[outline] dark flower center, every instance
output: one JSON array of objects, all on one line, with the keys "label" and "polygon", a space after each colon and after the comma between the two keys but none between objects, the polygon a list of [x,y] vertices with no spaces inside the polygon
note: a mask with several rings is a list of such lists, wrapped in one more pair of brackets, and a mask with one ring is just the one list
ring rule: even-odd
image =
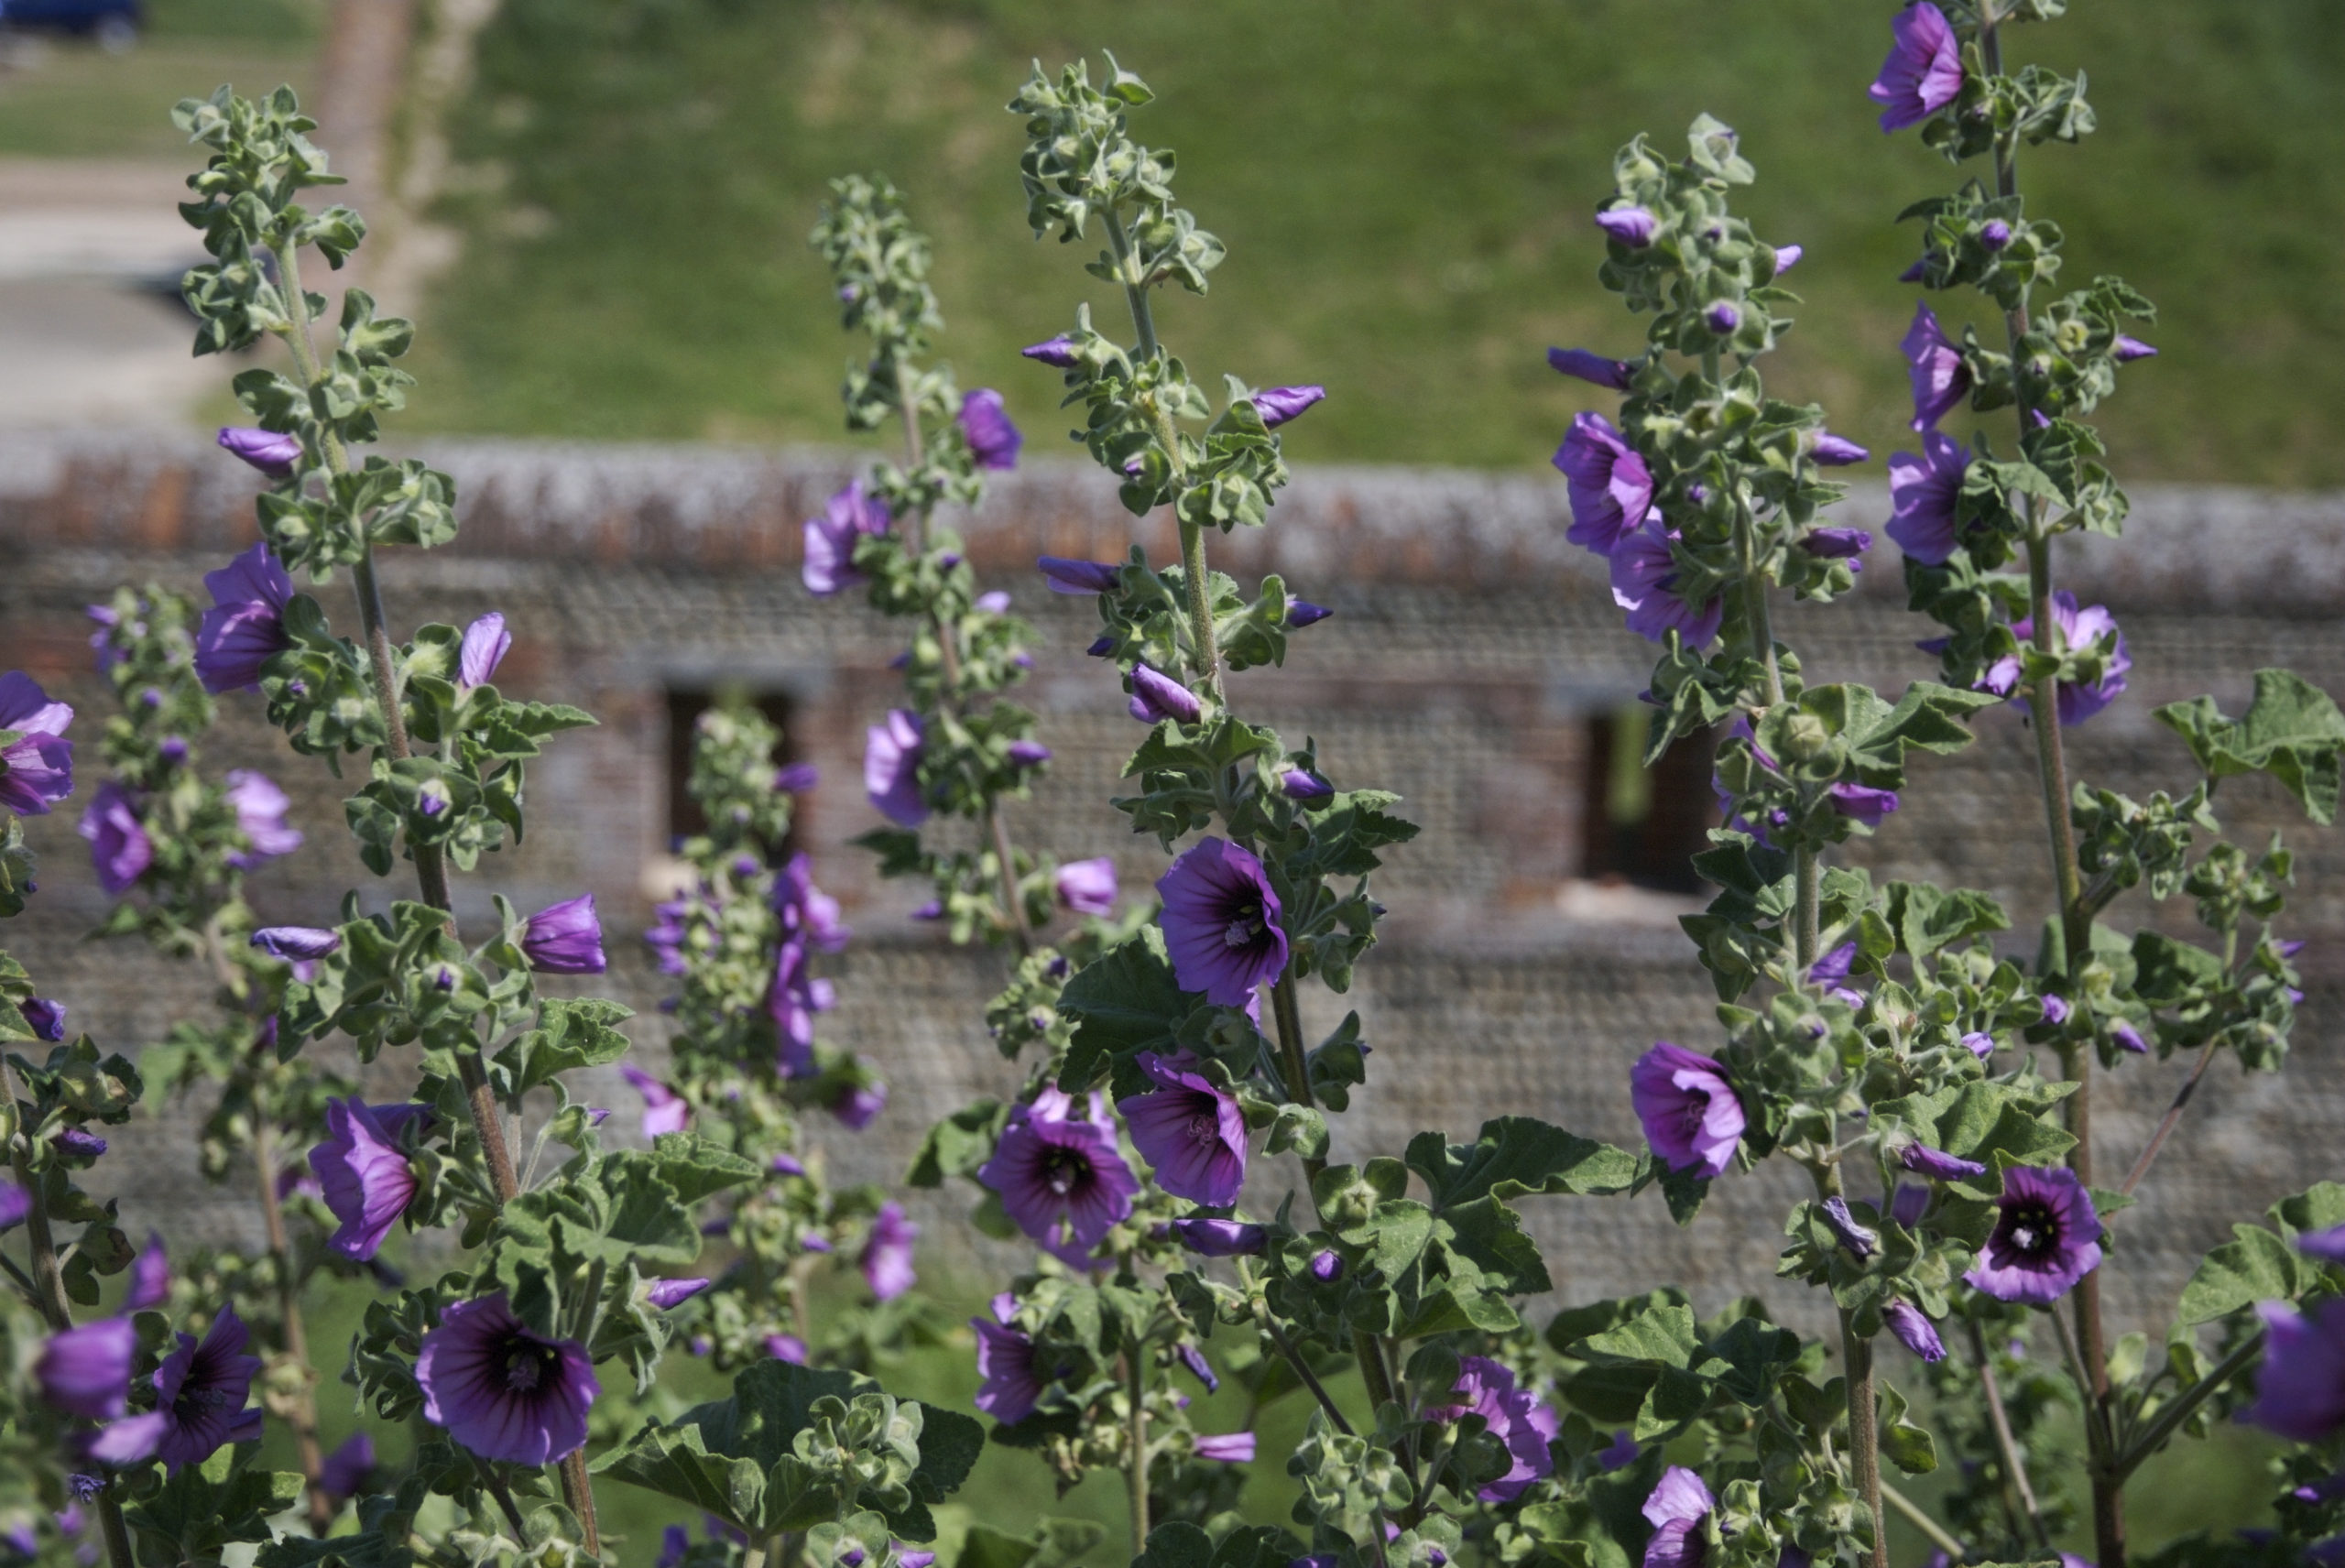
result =
[{"label": "dark flower center", "polygon": [[1095,1174],[1089,1156],[1080,1150],[1054,1145],[1044,1156],[1042,1164],[1042,1173],[1044,1182],[1052,1192],[1061,1196],[1068,1195],[1077,1185],[1088,1181]]},{"label": "dark flower center", "polygon": [[1210,1146],[1218,1142],[1220,1134],[1217,1106],[1210,1101],[1190,1115],[1185,1127],[1186,1134],[1190,1140],[1198,1144]]},{"label": "dark flower center", "polygon": [[2001,1229],[2001,1249],[2029,1262],[2039,1261],[2059,1250],[2059,1221],[2048,1207],[2040,1203],[2025,1203],[2006,1210]]},{"label": "dark flower center", "polygon": [[1257,902],[1234,907],[1226,926],[1224,939],[1227,946],[1235,949],[1249,946],[1262,935],[1265,928],[1260,903]]},{"label": "dark flower center", "polygon": [[520,1394],[534,1393],[556,1377],[561,1358],[557,1347],[528,1337],[517,1335],[509,1341],[503,1356],[503,1381],[509,1391]]}]

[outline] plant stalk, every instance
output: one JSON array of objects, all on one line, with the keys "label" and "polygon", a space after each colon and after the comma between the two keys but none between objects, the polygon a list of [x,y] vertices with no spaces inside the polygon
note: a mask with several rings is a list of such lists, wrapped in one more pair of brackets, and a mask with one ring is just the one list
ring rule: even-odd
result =
[{"label": "plant stalk", "polygon": [[[1867,1505],[1873,1523],[1874,1543],[1865,1561],[1873,1568],[1888,1568],[1889,1559],[1879,1458],[1875,1378],[1871,1343],[1855,1332],[1853,1314],[1845,1309],[1838,1312],[1849,1432],[1850,1475],[1859,1496]],[[1819,1200],[1841,1194],[1843,1188],[1838,1164],[1822,1164],[1811,1167]]]},{"label": "plant stalk", "polygon": [[293,1399],[289,1422],[294,1432],[300,1468],[306,1483],[309,1518],[314,1533],[322,1538],[332,1525],[336,1509],[322,1482],[322,1459],[318,1437],[312,1372],[300,1303],[300,1282],[276,1188],[275,1129],[256,1106],[254,1150],[266,1236],[276,1275],[285,1354],[300,1374],[300,1385]]},{"label": "plant stalk", "polygon": [[2053,1545],[2024,1464],[2021,1456],[1993,1370],[1981,1330],[1974,1321],[1969,1324],[1969,1334],[1977,1363],[1991,1427],[2007,1476],[2040,1546],[2049,1552]]},{"label": "plant stalk", "polygon": [[1150,1529],[1150,1507],[1147,1441],[1147,1420],[1144,1403],[1145,1363],[1137,1347],[1127,1355],[1129,1410],[1128,1416],[1128,1443],[1129,1451],[1127,1466],[1129,1497],[1132,1550],[1135,1559],[1144,1553]]},{"label": "plant stalk", "polygon": [[2211,1040],[2203,1050],[2189,1073],[2178,1090],[2157,1127],[2120,1189],[2122,1193],[2130,1196],[2141,1182],[2176,1126],[2202,1077],[2210,1064],[2217,1048]]},{"label": "plant stalk", "polygon": [[2116,1457],[2115,1478],[2121,1486],[2143,1461],[2154,1454],[2200,1404],[2253,1362],[2263,1349],[2266,1334],[2261,1330],[2234,1350],[2204,1378],[2163,1408],[2125,1453]]},{"label": "plant stalk", "polygon": [[1883,1497],[1893,1509],[1902,1515],[1955,1563],[1964,1561],[1969,1553],[1961,1541],[1948,1532],[1923,1509],[1896,1488],[1884,1482],[1881,1485]]}]

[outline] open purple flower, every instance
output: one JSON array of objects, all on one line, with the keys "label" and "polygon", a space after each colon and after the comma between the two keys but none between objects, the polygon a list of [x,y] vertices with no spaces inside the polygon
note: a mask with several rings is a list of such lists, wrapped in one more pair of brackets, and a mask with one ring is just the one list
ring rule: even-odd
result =
[{"label": "open purple flower", "polygon": [[813,1070],[813,1018],[835,1006],[835,989],[827,979],[813,976],[808,969],[806,942],[788,939],[777,946],[775,973],[767,996],[767,1010],[775,1022],[780,1046],[778,1068],[787,1077],[799,1077]]},{"label": "open purple flower", "polygon": [[1183,990],[1203,992],[1215,1005],[1246,1007],[1257,987],[1275,979],[1288,962],[1288,942],[1281,926],[1282,906],[1258,858],[1246,849],[1218,838],[1207,837],[1179,857],[1156,885],[1163,908],[1160,920],[1178,982]]},{"label": "open purple flower", "polygon": [[666,1134],[683,1131],[690,1122],[691,1109],[689,1102],[673,1089],[630,1063],[622,1063],[619,1070],[622,1076],[643,1098],[645,1105],[641,1124],[642,1135],[649,1140]]},{"label": "open purple flower", "polygon": [[460,693],[489,683],[513,642],[502,613],[489,612],[469,624],[461,638],[458,659]]},{"label": "open purple flower", "polygon": [[16,731],[20,738],[0,748],[0,805],[20,816],[45,814],[72,791],[72,744],[62,737],[74,714],[71,705],[50,701],[41,687],[20,670],[0,674],[0,730]]},{"label": "open purple flower", "polygon": [[279,926],[258,929],[252,933],[248,943],[277,958],[297,963],[316,961],[331,954],[341,947],[341,937],[336,931],[315,928]]},{"label": "open purple flower", "polygon": [[802,578],[808,590],[818,596],[828,596],[866,580],[851,565],[857,539],[885,535],[893,519],[882,501],[867,493],[859,480],[851,482],[829,498],[823,516],[804,520]]},{"label": "open purple flower", "polygon": [[243,870],[252,870],[267,859],[289,854],[300,848],[305,836],[285,821],[289,801],[285,792],[266,776],[251,770],[231,769],[225,776],[225,799],[237,816],[238,826],[247,839],[248,848],[229,854],[228,864]]},{"label": "open purple flower", "polygon": [[806,939],[823,952],[835,953],[845,949],[853,931],[840,920],[841,908],[837,899],[821,891],[812,881],[810,855],[803,851],[796,852],[777,875],[771,900],[787,937]]},{"label": "open purple flower", "polygon": [[2011,1167],[2004,1171],[2004,1191],[1996,1202],[1999,1214],[1995,1227],[1965,1282],[1999,1300],[2045,1306],[2057,1300],[2100,1262],[2100,1223],[2089,1195],[2073,1171],[2064,1168]]},{"label": "open purple flower", "polygon": [[876,1080],[853,1082],[843,1087],[824,1107],[841,1125],[853,1131],[860,1131],[870,1124],[887,1105],[888,1085]]},{"label": "open purple flower", "polygon": [[2331,1298],[2307,1313],[2278,1301],[2260,1302],[2257,1309],[2268,1334],[2263,1361],[2258,1372],[2257,1399],[2241,1418],[2297,1442],[2321,1443],[2345,1424],[2345,1299]]},{"label": "open purple flower", "polygon": [[253,1377],[263,1367],[262,1358],[245,1354],[248,1330],[231,1307],[222,1309],[200,1344],[191,1334],[179,1334],[177,1349],[164,1358],[152,1377],[158,1402],[154,1411],[113,1422],[90,1443],[91,1456],[115,1467],[160,1457],[169,1474],[202,1462],[224,1445],[259,1439],[262,1430],[262,1410],[245,1408]]},{"label": "open purple flower", "polygon": [[320,1486],[331,1497],[344,1498],[355,1496],[364,1489],[376,1466],[376,1452],[370,1434],[362,1431],[354,1434],[324,1457],[320,1469]]},{"label": "open purple flower", "polygon": [[1634,367],[1629,362],[1613,359],[1582,349],[1550,348],[1547,357],[1552,367],[1560,373],[1610,390],[1626,391]]},{"label": "open purple flower", "polygon": [[129,1281],[122,1308],[125,1313],[154,1309],[164,1304],[169,1299],[170,1273],[167,1248],[159,1234],[150,1232],[147,1243],[133,1261],[129,1270]]},{"label": "open purple flower", "polygon": [[892,1201],[884,1203],[872,1222],[858,1264],[868,1286],[878,1301],[890,1301],[911,1290],[916,1282],[914,1247],[920,1227],[907,1218],[900,1204]]},{"label": "open purple flower", "polygon": [[1513,1463],[1508,1473],[1478,1488],[1478,1496],[1483,1502],[1510,1503],[1554,1469],[1547,1443],[1561,1432],[1559,1416],[1529,1388],[1518,1388],[1511,1367],[1478,1355],[1459,1357],[1460,1376],[1452,1394],[1458,1403],[1426,1410],[1427,1419],[1448,1423],[1468,1413],[1483,1417],[1489,1432],[1504,1443]]},{"label": "open purple flower", "polygon": [[203,580],[215,603],[201,618],[196,637],[195,669],[205,690],[215,693],[256,688],[268,659],[292,645],[283,625],[283,613],[293,593],[293,583],[263,544],[256,544],[223,568],[206,574]]},{"label": "open purple flower", "polygon": [[1054,892],[1059,902],[1074,914],[1105,918],[1113,915],[1117,907],[1118,891],[1115,862],[1109,857],[1099,857],[1062,864],[1054,874]]},{"label": "open purple flower", "polygon": [[56,1334],[47,1340],[33,1369],[44,1400],[60,1411],[95,1420],[119,1418],[125,1407],[130,1375],[136,1351],[136,1334],[126,1316],[101,1320]]},{"label": "open purple flower", "polygon": [[1883,1309],[1883,1319],[1892,1334],[1910,1351],[1925,1362],[1934,1363],[1944,1359],[1946,1352],[1942,1340],[1931,1321],[1919,1308],[1901,1298],[1890,1301]]},{"label": "open purple flower", "polygon": [[1653,513],[1641,526],[1620,536],[1610,556],[1611,593],[1617,605],[1627,612],[1627,627],[1652,641],[1662,642],[1669,631],[1676,630],[1689,648],[1705,648],[1717,635],[1723,618],[1723,595],[1715,596],[1699,608],[1687,604],[1674,590],[1681,572],[1670,549],[1676,536]]},{"label": "open purple flower", "polygon": [[1652,1149],[1674,1170],[1696,1169],[1711,1177],[1725,1171],[1746,1127],[1746,1116],[1721,1063],[1716,1060],[1662,1040],[1638,1060],[1631,1072],[1632,1103]]},{"label": "open purple flower", "polygon": [[587,1440],[589,1406],[601,1392],[584,1347],[573,1340],[549,1341],[530,1333],[513,1314],[504,1293],[452,1303],[442,1313],[440,1326],[423,1336],[415,1369],[427,1420],[445,1429],[455,1442],[481,1458],[539,1467],[577,1451]]},{"label": "open purple flower", "polygon": [[1914,412],[1911,427],[1917,431],[1933,430],[1941,418],[1960,404],[1971,387],[1971,377],[1959,347],[1946,336],[1932,309],[1925,302],[1917,305],[1916,314],[1900,347],[1908,362]]},{"label": "open purple flower", "polygon": [[518,943],[533,971],[554,974],[593,974],[605,972],[606,964],[594,895],[589,893],[549,906],[529,917]]},{"label": "open purple flower", "polygon": [[965,394],[956,418],[974,457],[983,468],[1005,471],[1014,467],[1024,438],[1008,416],[1001,394],[985,387]]},{"label": "open purple flower", "polygon": [[1933,430],[1923,435],[1923,454],[1896,453],[1889,461],[1892,514],[1885,530],[1907,555],[1925,565],[1942,565],[1952,554],[1959,539],[1956,510],[1971,455],[1969,449]]},{"label": "open purple flower", "polygon": [[1091,1094],[1087,1116],[1080,1113],[1072,1098],[1055,1088],[1044,1088],[1031,1104],[1015,1106],[992,1158],[977,1172],[977,1180],[1000,1196],[1005,1212],[1027,1235],[1076,1265],[1129,1212],[1140,1185],[1117,1148],[1114,1127],[1102,1094]]},{"label": "open purple flower", "polygon": [[303,445],[299,436],[253,428],[221,428],[216,444],[252,467],[274,478],[289,477],[303,454]]},{"label": "open purple flower", "polygon": [[1194,1070],[1192,1060],[1141,1051],[1136,1062],[1156,1087],[1148,1093],[1118,1101],[1139,1152],[1155,1168],[1158,1185],[1170,1193],[1212,1208],[1235,1203],[1245,1180],[1248,1151],[1247,1125],[1234,1095],[1217,1088]]},{"label": "open purple flower", "polygon": [[1892,46],[1875,82],[1868,89],[1868,96],[1884,107],[1879,122],[1883,132],[1892,132],[1918,124],[1956,100],[1965,78],[1958,38],[1943,12],[1928,0],[1920,0],[1892,17]]},{"label": "open purple flower", "polygon": [[1656,219],[1651,212],[1642,206],[1631,205],[1598,212],[1594,221],[1613,240],[1631,249],[1642,248],[1649,245],[1656,229]]},{"label": "open purple flower", "polygon": [[1074,340],[1065,334],[1059,334],[1043,342],[1020,349],[1021,356],[1060,369],[1072,369],[1081,363]]},{"label": "open purple flower", "polygon": [[1263,1225],[1226,1219],[1194,1217],[1172,1221],[1171,1231],[1185,1248],[1209,1258],[1260,1255],[1266,1247],[1269,1233]]},{"label": "open purple flower", "polygon": [[1651,507],[1654,487],[1647,464],[1603,416],[1586,411],[1576,416],[1552,463],[1567,479],[1567,495],[1574,520],[1565,539],[1598,554],[1609,556],[1623,536],[1640,526]]},{"label": "open purple flower", "polygon": [[1250,1431],[1226,1434],[1198,1435],[1194,1441],[1194,1454],[1199,1459],[1226,1463],[1250,1463],[1256,1458],[1257,1445],[1256,1434]]},{"label": "open purple flower", "polygon": [[1690,1469],[1671,1465],[1641,1508],[1643,1516],[1654,1528],[1642,1558],[1642,1568],[1700,1568],[1707,1552],[1701,1522],[1715,1508],[1715,1499],[1698,1475]]},{"label": "open purple flower", "polygon": [[1050,590],[1062,594],[1096,593],[1111,591],[1118,585],[1120,564],[1044,556],[1039,559],[1038,566]]},{"label": "open purple flower", "polygon": [[1131,691],[1127,711],[1134,720],[1152,724],[1168,719],[1185,724],[1196,722],[1203,709],[1197,698],[1183,684],[1144,664],[1136,665],[1130,674]]},{"label": "open purple flower", "polygon": [[[969,1320],[976,1334],[976,1365],[982,1382],[973,1400],[974,1406],[1005,1425],[1015,1425],[1032,1414],[1045,1386],[1035,1367],[1035,1345],[1028,1334],[982,1316]],[[995,1302],[996,1316],[1005,1316],[1006,1295]]]},{"label": "open purple flower", "polygon": [[64,1037],[67,1008],[63,1003],[49,998],[29,997],[18,1004],[19,1012],[38,1038],[51,1042],[60,1041]]},{"label": "open purple flower", "polygon": [[1273,387],[1256,394],[1253,398],[1254,405],[1266,428],[1273,429],[1298,417],[1327,396],[1325,387],[1317,385]]},{"label": "open purple flower", "polygon": [[361,1261],[372,1258],[409,1205],[419,1183],[407,1153],[398,1147],[404,1129],[434,1115],[426,1105],[401,1103],[370,1107],[357,1098],[327,1101],[327,1139],[311,1149],[309,1161],[320,1182],[324,1202],[341,1224],[328,1244],[344,1256]]},{"label": "open purple flower", "polygon": [[705,1278],[668,1278],[652,1280],[646,1286],[644,1301],[655,1310],[665,1311],[670,1310],[708,1289],[713,1281]]},{"label": "open purple flower", "polygon": [[[2073,593],[2059,589],[2053,594],[2053,615],[2061,650],[2074,650],[2112,638],[2100,678],[2090,684],[2063,680],[2056,684],[2056,707],[2059,723],[2065,726],[2079,724],[2101,712],[2127,689],[2131,660],[2125,639],[2110,612],[2104,605],[2079,606]],[[1980,681],[1980,688],[2009,697],[2019,691],[2021,665],[2016,654],[1995,661]],[[2012,623],[2012,635],[2023,644],[2034,639],[2034,630],[2032,615]]]},{"label": "open purple flower", "polygon": [[924,755],[924,728],[921,716],[906,709],[891,709],[884,724],[867,728],[864,774],[867,799],[881,814],[901,827],[917,827],[927,819],[930,809],[922,790],[918,773]]},{"label": "open purple flower", "polygon": [[154,848],[136,811],[135,795],[117,781],[109,779],[99,785],[80,820],[77,831],[91,845],[93,865],[101,886],[109,896],[120,897],[130,889],[152,863]]}]

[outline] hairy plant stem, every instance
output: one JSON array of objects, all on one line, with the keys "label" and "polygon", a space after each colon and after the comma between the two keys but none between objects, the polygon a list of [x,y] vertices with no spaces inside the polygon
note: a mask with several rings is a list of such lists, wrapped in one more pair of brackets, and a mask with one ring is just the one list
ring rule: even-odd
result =
[{"label": "hairy plant stem", "polygon": [[1903,1517],[1954,1562],[1962,1562],[1969,1554],[1961,1541],[1947,1531],[1923,1509],[1896,1488],[1883,1481],[1881,1487],[1883,1497],[1893,1509]]},{"label": "hairy plant stem", "polygon": [[293,1429],[301,1472],[306,1482],[309,1517],[314,1534],[323,1537],[331,1527],[336,1509],[322,1483],[322,1459],[318,1437],[313,1376],[300,1303],[300,1282],[276,1188],[278,1173],[274,1147],[275,1129],[268,1117],[256,1107],[254,1149],[266,1235],[276,1277],[285,1355],[300,1376],[300,1386],[293,1393],[288,1422]]},{"label": "hairy plant stem", "polygon": [[2202,1051],[2120,1189],[2121,1192],[2130,1196],[2141,1182],[2176,1126],[2216,1052],[2218,1042],[2210,1041]]},{"label": "hairy plant stem", "polygon": [[1150,1503],[1148,1472],[1147,1421],[1145,1408],[1145,1360],[1137,1346],[1126,1356],[1128,1369],[1128,1475],[1132,1550],[1135,1558],[1144,1553],[1150,1529]]},{"label": "hairy plant stem", "polygon": [[2013,1434],[1980,1328],[1974,1320],[1968,1323],[1969,1335],[1977,1365],[1991,1424],[2003,1465],[2007,1483],[2016,1496],[2040,1547],[2048,1552],[2052,1549],[2051,1538]]},{"label": "hairy plant stem", "polygon": [[[2089,956],[2091,914],[2085,898],[2068,805],[2068,788],[2058,715],[2056,678],[2046,676],[2030,683],[2027,693],[2047,822],[2067,973],[2072,979]],[[2078,1346],[2089,1381],[2082,1393],[2100,1416],[2086,1429],[2107,1434],[2113,1425],[2112,1395],[2108,1377],[2098,1269],[2078,1282],[2074,1303]],[[2098,1568],[2125,1568],[2127,1553],[2121,1478],[2113,1469],[2114,1454],[2099,1445],[2089,1454]],[[2047,656],[2058,651],[2050,550],[2040,499],[2029,497],[2027,554],[2033,641]],[[2064,1069],[2078,1087],[2067,1100],[2068,1129],[2077,1140],[2068,1165],[2088,1188],[2092,1183],[2091,1062],[2089,1053],[2072,1048],[2063,1051]],[[1983,65],[1991,77],[2002,74],[1999,16],[1991,0],[1981,7],[1979,39]],[[1997,194],[2006,200],[2018,195],[2015,137],[1999,136],[1993,152]],[[2030,328],[2025,297],[2004,315],[2016,392],[2022,340]],[[2023,452],[2030,426],[2031,402],[2023,393],[2014,398]]]},{"label": "hairy plant stem", "polygon": [[[1865,1560],[1874,1568],[1888,1568],[1889,1558],[1879,1456],[1875,1380],[1871,1342],[1855,1332],[1853,1313],[1843,1308],[1838,1312],[1849,1432],[1849,1448],[1852,1481],[1860,1497],[1867,1504],[1873,1524],[1873,1544]],[[1841,1194],[1844,1189],[1838,1163],[1812,1165],[1811,1169],[1819,1200]]]},{"label": "hairy plant stem", "polygon": [[[386,748],[395,761],[412,756],[371,542],[362,537],[352,573],[361,624],[386,732]],[[470,1113],[500,1206],[518,1195],[518,1173],[476,1040],[471,1050],[453,1052]],[[289,309],[289,330],[283,333],[305,387],[313,392],[322,382],[322,369],[310,335],[310,313],[300,278],[298,246],[289,243],[275,247]],[[600,1553],[596,1512],[583,1449],[560,1462],[564,1499],[580,1520],[584,1545],[589,1553]],[[458,935],[444,858],[438,845],[409,843],[423,902],[442,913],[451,936]],[[348,457],[337,435],[325,427],[322,437],[328,468],[338,474],[348,469]]]},{"label": "hairy plant stem", "polygon": [[[1765,670],[1767,702],[1771,707],[1785,700],[1772,628],[1769,591],[1772,583],[1756,559],[1755,527],[1746,509],[1740,509],[1737,520],[1738,543],[1743,568],[1744,604],[1753,657]],[[1821,861],[1815,848],[1804,846],[1794,852],[1794,913],[1793,927],[1794,958],[1802,975],[1817,958]],[[1711,377],[1717,379],[1716,351],[1705,359]]]},{"label": "hairy plant stem", "polygon": [[2260,1330],[2234,1350],[2204,1378],[2169,1402],[2114,1461],[2115,1478],[2121,1484],[2144,1461],[2155,1454],[2198,1406],[2257,1360],[2264,1347],[2266,1334]]},{"label": "hairy plant stem", "polygon": [[[74,1327],[71,1302],[65,1291],[43,1180],[31,1170],[31,1140],[22,1125],[22,1092],[14,1069],[4,1052],[0,1052],[0,1092],[4,1092],[12,1133],[8,1152],[18,1187],[31,1199],[25,1219],[27,1243],[36,1290],[35,1304],[52,1333],[62,1333]],[[130,1540],[112,1478],[108,1478],[93,1501],[106,1549],[109,1568],[136,1568]]]}]

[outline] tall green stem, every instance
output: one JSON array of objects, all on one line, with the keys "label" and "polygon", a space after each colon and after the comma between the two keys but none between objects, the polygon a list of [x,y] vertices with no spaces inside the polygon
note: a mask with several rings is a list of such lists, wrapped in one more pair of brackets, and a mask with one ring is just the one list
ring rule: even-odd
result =
[{"label": "tall green stem", "polygon": [[1128,1436],[1129,1453],[1127,1469],[1129,1500],[1132,1552],[1136,1558],[1144,1552],[1150,1530],[1147,1425],[1145,1404],[1145,1358],[1137,1345],[1128,1355]]},{"label": "tall green stem", "polygon": [[[2027,693],[2043,792],[2068,975],[2072,979],[2089,957],[2091,916],[2084,897],[2068,803],[2068,787],[2058,717],[2056,680],[2050,675],[2030,683]],[[2073,1295],[2076,1334],[2089,1387],[2085,1391],[2100,1420],[2086,1423],[2088,1432],[2110,1430],[2114,1415],[2105,1348],[2098,1269],[2079,1281]],[[2127,1552],[2121,1475],[2115,1468],[2116,1456],[2096,1443],[2089,1463],[2099,1568],[2125,1568]],[[2027,498],[2029,593],[2034,646],[2047,656],[2059,652],[2049,543],[2040,499]],[[2069,1166],[2088,1188],[2093,1180],[2090,1053],[2071,1048],[2063,1052],[2064,1067],[2078,1087],[2066,1102],[2074,1145]],[[1991,0],[1981,8],[1979,41],[1987,73],[2002,74],[2000,20]],[[2006,200],[2018,195],[2014,138],[1997,139],[1994,153],[1997,194]],[[2025,297],[2004,315],[2015,384],[2018,380],[2021,342],[2030,328]],[[2031,428],[2031,403],[2023,391],[2014,400],[2023,449]]]},{"label": "tall green stem", "polygon": [[[1873,1524],[1873,1544],[1865,1560],[1874,1568],[1888,1568],[1889,1557],[1879,1456],[1875,1380],[1871,1342],[1855,1331],[1853,1313],[1844,1309],[1838,1312],[1849,1422],[1851,1478],[1857,1491],[1869,1508]],[[1841,1195],[1843,1187],[1838,1164],[1820,1164],[1812,1170],[1819,1199]]]}]

